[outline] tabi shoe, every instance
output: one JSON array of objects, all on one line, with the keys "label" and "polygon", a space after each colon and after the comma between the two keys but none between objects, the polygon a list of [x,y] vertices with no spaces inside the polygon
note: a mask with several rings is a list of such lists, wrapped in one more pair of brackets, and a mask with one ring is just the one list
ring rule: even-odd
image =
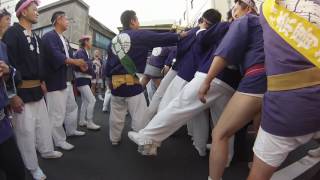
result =
[{"label": "tabi shoe", "polygon": [[36,170],[31,170],[31,174],[32,174],[34,180],[44,180],[48,178],[46,176],[40,168],[39,166]]},{"label": "tabi shoe", "polygon": [[85,127],[86,126],[88,122],[84,120],[80,120],[79,123],[80,128],[81,127]]},{"label": "tabi shoe", "polygon": [[63,155],[64,154],[58,151],[51,151],[53,152],[43,153],[42,152],[41,157],[45,159],[54,159],[61,158]]},{"label": "tabi shoe", "polygon": [[84,136],[86,133],[82,131],[75,130],[73,133],[67,135],[70,137],[71,136]]},{"label": "tabi shoe", "polygon": [[95,124],[95,123],[91,121],[89,122],[88,122],[86,126],[88,128],[86,129],[93,130],[100,130],[101,127],[100,126]]},{"label": "tabi shoe", "polygon": [[71,144],[65,141],[65,142],[59,144],[56,146],[64,150],[69,151],[73,149],[74,149],[74,145]]},{"label": "tabi shoe", "polygon": [[138,152],[142,154],[142,155],[149,156],[156,156],[157,154],[157,149],[159,146],[159,144],[155,143],[150,139],[147,138],[141,134],[133,131],[130,131],[128,134],[128,136],[132,141],[138,145]]}]

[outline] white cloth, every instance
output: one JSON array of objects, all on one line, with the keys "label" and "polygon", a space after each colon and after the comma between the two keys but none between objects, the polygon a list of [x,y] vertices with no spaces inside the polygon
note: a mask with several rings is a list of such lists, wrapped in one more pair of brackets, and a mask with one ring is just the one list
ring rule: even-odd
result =
[{"label": "white cloth", "polygon": [[[221,110],[227,104],[229,99],[233,96],[234,90],[229,86],[223,82],[217,79],[213,80],[209,91],[207,97],[207,104],[202,104],[198,98],[198,94],[199,88],[202,83],[206,78],[206,74],[197,72],[193,80],[187,84],[173,100],[161,111],[155,116],[145,128],[140,131],[140,133],[156,142],[156,143],[160,143],[181,127],[191,120],[197,121],[199,113],[203,113],[203,111],[211,106],[218,106],[217,111]],[[223,112],[219,112],[220,115]]]},{"label": "white cloth", "polygon": [[259,98],[263,98],[264,96],[264,94],[258,94],[248,93],[238,92],[241,94],[245,95]]},{"label": "white cloth", "polygon": [[301,136],[293,137],[284,137],[273,135],[260,128],[254,145],[253,150],[256,156],[261,160],[267,164],[273,167],[279,167],[284,161],[287,157],[289,153],[297,148],[302,145],[307,143],[311,140],[320,136],[320,131],[313,133]]},{"label": "white cloth", "polygon": [[62,34],[59,34],[60,39],[62,42],[64,47],[65,53],[67,58],[70,58],[69,51],[67,50],[69,50],[66,42],[65,39]]},{"label": "white cloth", "polygon": [[65,119],[64,123],[67,135],[71,135],[75,133],[75,131],[77,131],[78,110],[78,106],[76,102],[74,93],[73,86],[71,83],[67,82],[67,95],[66,112]]},{"label": "white cloth", "polygon": [[149,122],[157,112],[159,107],[160,101],[161,103],[162,98],[171,82],[177,74],[177,71],[170,69],[168,73],[166,75],[162,80],[158,88],[153,96],[151,101],[150,102],[148,107],[144,112],[143,116],[142,117],[144,122]]},{"label": "white cloth", "polygon": [[141,93],[137,95],[132,97],[125,97],[111,96],[111,109],[109,121],[110,133],[110,140],[113,142],[119,142],[121,139],[122,130],[123,130],[125,123],[125,119],[128,112],[131,116],[132,122],[131,126],[134,131],[138,131],[144,127],[145,127],[146,123],[147,122],[142,121],[142,117],[143,113],[147,107],[146,101],[145,97],[143,93]]},{"label": "white cloth", "polygon": [[[65,142],[66,141],[66,132],[69,136],[71,134],[72,134],[76,131],[77,127],[77,121],[78,107],[74,97],[73,88],[71,84],[72,83],[67,83],[67,88],[63,90],[57,91],[49,92],[46,94],[46,98],[49,116],[52,127],[52,134],[55,145],[57,146]],[[65,127],[66,131],[65,133],[64,127],[63,129],[63,124],[65,124]]]},{"label": "white cloth", "polygon": [[92,79],[92,76],[88,74],[81,72],[76,71],[74,72],[75,78],[85,78]]},{"label": "white cloth", "polygon": [[163,109],[175,98],[188,82],[180,77],[179,76],[175,76],[174,79],[173,79],[165,92],[159,105],[158,112],[159,112]]},{"label": "white cloth", "polygon": [[80,117],[80,121],[84,121],[93,122],[94,114],[94,109],[96,101],[95,97],[92,92],[89,86],[90,85],[84,85],[86,86],[81,86],[77,88],[79,91],[81,95],[82,104],[81,105]]},{"label": "white cloth", "polygon": [[107,89],[105,93],[103,105],[103,109],[106,110],[110,109],[109,108],[110,103],[111,99],[111,91],[107,86],[106,90]]},{"label": "white cloth", "polygon": [[152,96],[153,97],[157,89],[157,88],[154,82],[152,81],[154,80],[150,80],[148,84],[146,86],[148,97],[149,102],[153,101],[152,100]]},{"label": "white cloth", "polygon": [[[188,121],[187,124],[188,130],[188,134],[191,135],[194,142],[193,143],[196,148],[200,152],[205,152],[208,138],[209,134],[209,118],[207,114],[203,111],[197,115],[197,121],[192,121],[194,122]],[[158,109],[158,113],[168,106],[168,105],[174,98],[178,96],[178,95],[188,83],[187,81],[178,76],[175,76],[168,87],[161,101]]]},{"label": "white cloth", "polygon": [[87,55],[90,60],[90,55],[87,49],[85,49]]},{"label": "white cloth", "polygon": [[95,60],[97,59],[93,60],[93,62],[92,62],[95,67],[95,70],[94,71],[96,75],[95,81],[96,79],[96,81],[101,79],[101,68],[102,66],[100,60]]},{"label": "white cloth", "polygon": [[[193,140],[193,144],[200,154],[201,155],[206,152],[209,135],[210,132],[209,131],[210,126],[209,121],[210,123],[209,114],[206,110],[204,110],[196,115],[197,120],[191,120],[187,122],[187,125],[190,126],[191,124],[191,135]],[[190,127],[188,127],[188,135],[189,134]]]},{"label": "white cloth", "polygon": [[13,116],[14,131],[16,136],[17,143],[25,165],[28,170],[36,170],[39,166],[37,156],[36,149],[42,154],[50,152],[54,150],[52,139],[51,126],[49,120],[47,108],[44,99],[41,99],[40,101],[28,103],[24,103],[24,110],[20,113],[15,113]]}]

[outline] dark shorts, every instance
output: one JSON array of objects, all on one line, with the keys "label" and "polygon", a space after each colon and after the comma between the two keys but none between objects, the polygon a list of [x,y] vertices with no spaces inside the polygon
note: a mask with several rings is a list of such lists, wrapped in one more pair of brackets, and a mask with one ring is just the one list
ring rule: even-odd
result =
[{"label": "dark shorts", "polygon": [[257,94],[263,94],[266,92],[267,88],[267,78],[265,73],[261,73],[256,75],[250,76],[246,76],[242,78],[238,87],[237,91],[244,93]]}]

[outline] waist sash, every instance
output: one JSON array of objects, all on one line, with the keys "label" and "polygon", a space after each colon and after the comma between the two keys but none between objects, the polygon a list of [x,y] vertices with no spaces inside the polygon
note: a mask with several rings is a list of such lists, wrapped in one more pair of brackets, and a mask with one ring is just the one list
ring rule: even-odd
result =
[{"label": "waist sash", "polygon": [[112,83],[113,89],[116,89],[122,85],[126,85],[131,86],[137,84],[139,84],[139,80],[136,76],[129,74],[126,74],[122,75],[113,75],[112,78]]},{"label": "waist sash", "polygon": [[309,21],[293,12],[290,11],[286,8],[281,6],[274,0],[266,0],[263,5],[263,13],[270,27],[280,36],[293,48],[297,51],[312,63],[320,69],[320,29],[315,25],[310,22]]},{"label": "waist sash", "polygon": [[19,88],[24,89],[33,88],[41,86],[41,84],[40,80],[23,80],[21,84],[20,86],[19,84]]},{"label": "waist sash", "polygon": [[299,71],[292,72],[283,74],[277,75],[268,76],[268,91],[280,91],[291,90],[309,87],[317,85],[320,85],[320,69],[313,67],[315,68],[311,68]]}]

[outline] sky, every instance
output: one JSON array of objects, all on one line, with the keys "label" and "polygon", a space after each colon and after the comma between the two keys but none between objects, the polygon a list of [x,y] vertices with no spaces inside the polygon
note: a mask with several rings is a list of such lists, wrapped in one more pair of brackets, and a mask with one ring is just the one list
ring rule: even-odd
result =
[{"label": "sky", "polygon": [[[182,17],[185,7],[185,0],[82,0],[90,6],[89,14],[95,18],[107,27],[112,30],[116,33],[118,32],[116,28],[121,26],[120,20],[120,16],[123,11],[130,9],[136,12],[140,22],[146,22],[162,20],[178,20]],[[55,0],[41,0],[41,6],[57,1]]]}]

